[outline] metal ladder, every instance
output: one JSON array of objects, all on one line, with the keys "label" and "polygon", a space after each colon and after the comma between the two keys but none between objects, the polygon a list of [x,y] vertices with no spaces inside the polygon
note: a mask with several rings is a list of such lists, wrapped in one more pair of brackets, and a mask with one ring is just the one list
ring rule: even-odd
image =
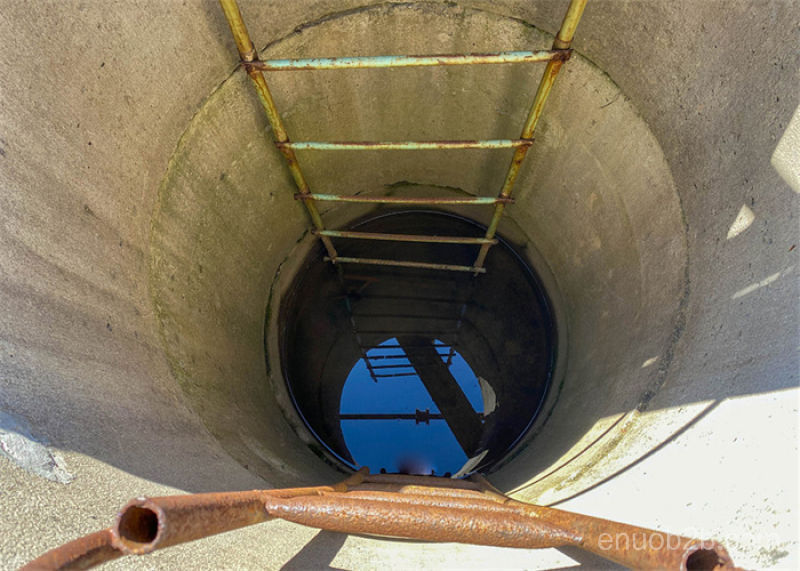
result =
[{"label": "metal ladder", "polygon": [[[323,259],[334,264],[361,264],[465,272],[471,272],[475,275],[487,272],[484,264],[489,248],[496,243],[495,234],[506,205],[512,202],[513,189],[522,164],[533,141],[533,135],[547,98],[563,63],[571,57],[570,45],[587,0],[571,0],[551,50],[502,52],[486,54],[408,55],[260,60],[248,33],[236,0],[220,0],[239,52],[242,65],[253,82],[272,129],[275,144],[286,160],[298,190],[295,197],[304,203],[313,224],[312,232],[321,239],[327,254]],[[472,140],[324,142],[318,141],[292,142],[281,119],[263,73],[296,70],[332,70],[455,65],[527,63],[543,61],[547,64],[520,136],[516,139]],[[466,149],[501,149],[514,148],[514,154],[501,189],[496,197],[414,198],[318,194],[312,193],[300,167],[295,150],[333,151],[340,150],[439,150]],[[493,216],[483,237],[466,237],[373,233],[326,229],[317,205],[317,201],[348,203],[364,203],[412,206],[427,205],[460,205],[493,206]],[[470,244],[481,246],[472,266],[413,261],[339,256],[332,239],[351,239],[450,244]]]}]

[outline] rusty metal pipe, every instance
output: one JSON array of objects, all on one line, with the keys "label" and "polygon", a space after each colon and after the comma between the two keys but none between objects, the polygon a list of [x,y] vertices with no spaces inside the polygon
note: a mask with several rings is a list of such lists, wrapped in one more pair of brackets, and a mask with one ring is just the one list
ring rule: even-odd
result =
[{"label": "rusty metal pipe", "polygon": [[266,521],[270,518],[263,508],[267,495],[263,490],[250,492],[215,493],[153,498],[137,498],[128,503],[119,513],[112,528],[113,545],[123,553],[140,555],[162,548],[194,540]]},{"label": "rusty metal pipe", "polygon": [[455,507],[498,511],[503,510],[503,504],[491,499],[477,495],[466,497],[462,495],[420,494],[400,493],[389,495],[384,491],[376,490],[359,490],[348,493],[349,498],[395,503],[415,504],[422,506]]},{"label": "rusty metal pipe", "polygon": [[405,474],[368,474],[364,480],[365,483],[374,484],[381,484],[403,486],[426,487],[435,489],[439,488],[447,490],[464,490],[481,491],[481,487],[477,483],[466,480],[443,478],[435,476],[425,476]]},{"label": "rusty metal pipe", "polygon": [[[499,500],[491,495],[483,492],[469,489],[442,487],[434,487],[418,485],[404,485],[380,483],[364,483],[356,489],[349,492],[347,497],[354,497],[363,493],[375,493],[382,494],[386,498],[414,497],[419,498],[437,498],[458,499],[468,501],[490,501],[497,504]],[[458,483],[460,480],[438,476],[433,476],[443,481],[451,480]],[[498,503],[507,502],[509,498],[505,498]]]},{"label": "rusty metal pipe", "polygon": [[[531,139],[542,113],[544,106],[564,61],[563,59],[552,59],[546,66],[521,134],[520,139]],[[553,50],[569,49],[572,40],[576,29],[584,10],[587,0],[571,0],[559,31],[553,43]],[[529,147],[516,148],[499,195],[503,198],[510,198],[513,192],[514,186]],[[500,202],[495,205],[493,215],[485,235],[487,239],[494,238],[504,210],[504,203]],[[483,266],[491,244],[482,244],[474,265],[479,268]]]},{"label": "rusty metal pipe", "polygon": [[364,467],[349,478],[333,486],[321,486],[271,490],[260,490],[237,492],[213,493],[133,499],[120,510],[111,529],[113,546],[124,554],[145,554],[151,551],[267,521],[271,517],[264,511],[264,503],[268,497],[280,500],[331,493],[342,493],[362,482],[368,473],[368,468]]},{"label": "rusty metal pipe", "polygon": [[430,541],[445,541],[511,547],[537,548],[573,545],[633,569],[733,569],[733,562],[724,547],[714,541],[704,541],[550,508],[534,506],[511,500],[502,503],[476,492],[464,491],[460,494],[443,494],[441,489],[421,494],[417,488],[401,493],[359,490],[346,494],[326,494],[322,496],[267,502],[267,512],[283,519],[328,530],[385,535]]},{"label": "rusty metal pipe", "polygon": [[679,569],[685,571],[689,569],[735,569],[731,559],[724,547],[717,542],[690,538],[650,529],[551,508],[543,507],[512,500],[506,506],[536,518],[540,518],[555,526],[572,531],[582,539],[576,546],[628,567],[636,569]]},{"label": "rusty metal pipe", "polygon": [[339,532],[369,534],[429,541],[530,548],[555,547],[578,543],[580,539],[566,531],[552,526],[545,521],[524,516],[510,511],[502,513],[474,508],[427,506],[344,497],[319,496],[300,499],[286,499],[268,498],[265,504],[268,515],[304,525]]},{"label": "rusty metal pipe", "polygon": [[482,480],[471,481],[409,475],[370,475],[365,467],[342,483],[332,486],[134,499],[118,514],[114,527],[72,542],[50,552],[32,562],[26,569],[86,568],[128,553],[140,554],[277,517],[309,526],[348,533],[361,533],[433,541],[443,541],[523,548],[576,546],[626,566],[638,569],[734,569],[731,559],[721,545],[550,508],[536,506],[510,499]]},{"label": "rusty metal pipe", "polygon": [[362,482],[368,472],[368,468],[363,468],[346,480],[333,486],[322,486],[269,490],[215,493],[132,499],[117,515],[112,529],[112,544],[124,554],[143,554],[161,548],[267,521],[270,517],[264,512],[263,503],[267,497],[282,499],[347,491],[350,487]]},{"label": "rusty metal pipe", "polygon": [[46,571],[60,569],[87,569],[108,561],[121,557],[124,554],[112,545],[112,530],[108,528],[80,538],[49,551],[22,567],[19,571]]}]

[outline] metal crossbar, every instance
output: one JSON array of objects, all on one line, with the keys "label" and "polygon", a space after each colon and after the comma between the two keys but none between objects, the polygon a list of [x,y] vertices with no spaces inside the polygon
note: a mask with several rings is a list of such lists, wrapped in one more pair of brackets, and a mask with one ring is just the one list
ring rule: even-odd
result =
[{"label": "metal crossbar", "polygon": [[359,348],[362,358],[373,381],[373,382],[377,383],[378,379],[370,361],[368,355],[367,348],[365,348],[361,338],[361,333],[358,328],[355,316],[344,278],[340,273],[340,278],[343,288],[345,291],[344,301],[349,317],[351,328],[356,344]]},{"label": "metal crossbar", "polygon": [[277,59],[251,61],[246,64],[246,68],[261,71],[333,70],[342,69],[363,69],[460,65],[487,64],[501,64],[543,62],[568,59],[569,55],[562,49],[549,50],[501,52],[486,54],[451,54],[429,55],[399,55],[323,58]]},{"label": "metal crossbar", "polygon": [[418,424],[430,424],[430,420],[446,420],[444,416],[440,413],[431,413],[429,409],[423,411],[418,409],[413,413],[347,413],[338,415],[340,420],[413,420]]},{"label": "metal crossbar", "polygon": [[348,257],[341,257],[335,258],[331,256],[325,256],[323,260],[338,263],[347,263],[371,265],[388,266],[438,270],[443,270],[467,272],[480,273],[485,273],[486,269],[482,267],[421,262],[383,259]]},{"label": "metal crossbar", "polygon": [[[417,345],[384,344],[386,345],[370,345],[364,347],[367,349],[402,349],[412,347],[417,347]],[[443,343],[439,344],[434,343],[433,346],[437,349],[448,349],[451,346]],[[370,357],[372,359],[387,358],[401,358],[406,359],[406,355],[400,355],[396,356]],[[429,343],[424,345],[420,345],[420,347],[427,347],[431,345]],[[445,353],[440,355],[448,355]]]},{"label": "metal crossbar", "polygon": [[393,197],[389,196],[381,197],[354,195],[336,195],[322,194],[304,195],[298,192],[294,198],[301,200],[327,201],[338,202],[360,203],[406,205],[493,205],[501,203],[512,203],[514,199],[498,197],[445,197],[441,198],[427,197]]},{"label": "metal crossbar", "polygon": [[[45,553],[25,566],[21,571],[48,569],[86,569],[126,555],[143,555],[158,550],[278,518],[298,524],[337,532],[395,537],[416,540],[523,548],[570,547],[585,550],[629,568],[640,569],[695,569],[729,571],[737,569],[725,548],[715,541],[696,539],[519,501],[505,495],[476,473],[467,480],[402,474],[370,474],[368,468],[362,468],[344,481],[331,486],[194,494],[160,497],[136,497],[121,508],[110,527],[72,541]],[[642,547],[630,547],[628,538],[642,537]],[[626,537],[625,545],[608,539]]]},{"label": "metal crossbar", "polygon": [[442,150],[469,149],[499,149],[516,148],[524,146],[530,146],[533,142],[532,140],[514,139],[499,139],[499,140],[423,141],[400,141],[396,142],[386,141],[319,142],[315,141],[297,142],[287,143],[282,146],[297,150],[320,150],[324,151],[345,150]]},{"label": "metal crossbar", "polygon": [[457,237],[425,235],[417,235],[347,231],[319,230],[314,230],[313,233],[317,235],[342,238],[360,239],[384,241],[396,241],[405,242],[428,243],[457,244],[495,244],[498,240],[481,237]]},{"label": "metal crossbar", "polygon": [[[311,219],[316,234],[322,242],[327,254],[323,259],[334,264],[363,264],[462,272],[485,273],[484,265],[489,248],[496,243],[495,235],[506,204],[510,202],[515,183],[526,155],[533,141],[533,135],[545,103],[563,63],[571,57],[570,45],[587,0],[570,0],[563,22],[550,50],[501,52],[480,54],[388,55],[352,57],[282,59],[260,60],[245,25],[236,0],[219,0],[234,37],[242,64],[253,82],[272,129],[275,144],[285,158],[299,192],[295,196],[303,201]],[[292,142],[282,121],[265,79],[264,72],[387,68],[487,64],[547,63],[519,139],[466,140],[458,141],[422,141]],[[506,149],[513,148],[514,154],[498,197],[426,198],[373,197],[320,195],[312,193],[300,167],[295,151],[331,151],[344,150],[367,151],[398,150]],[[438,237],[389,234],[359,233],[326,229],[316,204],[317,200],[343,202],[412,205],[493,205],[494,211],[484,238]],[[331,238],[339,239],[346,238],[451,244],[472,244],[481,246],[472,266],[339,256]]]}]

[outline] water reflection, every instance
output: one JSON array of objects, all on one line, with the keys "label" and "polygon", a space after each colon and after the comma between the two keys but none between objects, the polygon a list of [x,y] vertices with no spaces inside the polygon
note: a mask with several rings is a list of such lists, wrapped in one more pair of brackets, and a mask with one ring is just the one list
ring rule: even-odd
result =
[{"label": "water reflection", "polygon": [[[478,277],[458,272],[387,266],[336,265],[321,264],[322,246],[311,253],[281,302],[280,319],[282,365],[290,395],[306,427],[323,448],[311,445],[314,452],[329,455],[331,460],[345,466],[367,465],[373,470],[458,473],[470,457],[469,470],[487,471],[520,442],[542,405],[555,357],[554,324],[549,313],[549,304],[534,274],[519,255],[501,241],[487,259],[487,272]],[[338,250],[341,257],[414,260],[470,265],[477,255],[474,245],[466,245],[344,240]],[[485,229],[468,220],[437,212],[382,212],[349,228],[365,232],[460,236],[483,235]]]},{"label": "water reflection", "polygon": [[[449,425],[464,419],[445,418],[419,375],[431,374],[428,370],[416,370],[421,367],[418,356],[412,354],[417,368],[412,363],[407,352],[409,345],[392,338],[366,352],[366,357],[359,360],[349,373],[343,389],[340,407],[341,428],[347,447],[356,463],[361,466],[369,466],[374,473],[383,468],[389,472],[403,472],[440,475],[457,473],[469,459],[464,449],[463,437],[459,440]],[[468,402],[469,414],[482,420],[484,405],[481,384],[469,365],[457,351],[436,338],[429,341]]]}]

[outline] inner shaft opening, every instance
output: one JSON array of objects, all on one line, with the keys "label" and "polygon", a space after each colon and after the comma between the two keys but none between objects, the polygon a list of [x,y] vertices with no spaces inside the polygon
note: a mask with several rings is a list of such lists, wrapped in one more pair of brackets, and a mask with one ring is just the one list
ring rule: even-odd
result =
[{"label": "inner shaft opening", "polygon": [[[539,410],[549,385],[556,351],[555,327],[548,300],[535,273],[510,245],[501,240],[487,257],[486,274],[475,276],[471,273],[416,268],[322,263],[321,246],[310,253],[281,307],[283,370],[294,405],[308,428],[335,460],[351,469],[366,465],[373,471],[460,476],[479,470],[486,470],[503,458],[527,431]],[[479,246],[472,244],[440,244],[351,240],[338,241],[339,256],[394,260],[414,260],[453,265],[472,265]],[[349,228],[360,232],[481,237],[486,229],[469,219],[435,211],[386,212],[363,220]]]}]

